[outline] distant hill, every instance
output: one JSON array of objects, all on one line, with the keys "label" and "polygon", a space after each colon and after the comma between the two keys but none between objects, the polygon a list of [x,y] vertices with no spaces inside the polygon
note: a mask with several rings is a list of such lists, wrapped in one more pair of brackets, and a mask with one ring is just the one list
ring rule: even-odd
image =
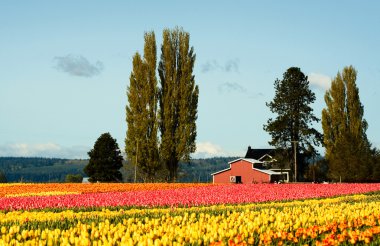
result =
[{"label": "distant hill", "polygon": [[215,158],[197,159],[193,159],[188,163],[180,163],[179,172],[179,182],[212,182],[212,178],[211,173],[213,173],[229,167],[228,162],[236,159],[239,157],[213,157]]},{"label": "distant hill", "polygon": [[23,157],[0,157],[0,168],[5,174],[8,182],[64,182],[66,174],[80,174],[84,176],[83,168],[87,164],[88,160],[75,160],[52,158]]},{"label": "distant hill", "polygon": [[[8,182],[64,182],[65,178],[67,174],[80,174],[84,176],[83,168],[87,165],[88,160],[65,159],[53,158],[23,157],[0,157],[0,171],[4,172]],[[198,159],[194,159],[187,163],[180,163],[178,182],[212,182],[211,173],[224,169],[228,167],[228,162],[238,157],[213,157],[215,158]],[[126,163],[124,163],[125,168],[122,171],[124,177],[126,181],[133,181],[134,168]]]}]

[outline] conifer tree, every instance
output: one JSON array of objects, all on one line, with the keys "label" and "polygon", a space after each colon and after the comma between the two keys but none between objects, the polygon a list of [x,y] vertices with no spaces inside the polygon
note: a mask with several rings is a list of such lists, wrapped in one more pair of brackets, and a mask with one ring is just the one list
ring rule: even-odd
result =
[{"label": "conifer tree", "polygon": [[179,161],[188,161],[191,153],[195,152],[196,148],[195,142],[196,136],[196,126],[198,99],[199,90],[197,85],[195,85],[195,79],[193,73],[195,59],[195,55],[193,47],[189,47],[190,34],[176,27],[174,30],[165,29],[163,32],[163,43],[161,47],[161,57],[158,69],[160,80],[159,103],[160,107],[159,114],[161,139],[160,150],[160,158],[166,166],[169,173],[169,181],[174,182],[177,177],[178,165]]},{"label": "conifer tree", "polygon": [[325,156],[329,165],[329,177],[337,181],[362,181],[367,180],[370,174],[371,152],[371,148],[366,135],[366,131],[368,127],[366,120],[363,118],[364,108],[360,101],[358,87],[356,86],[357,72],[352,66],[344,68],[341,75],[340,71],[331,83],[331,88],[326,92],[325,97],[326,107],[322,112],[322,125],[324,134]]},{"label": "conifer tree", "polygon": [[[315,101],[315,94],[310,90],[308,78],[302,72],[298,67],[290,67],[284,74],[282,80],[276,79],[274,84],[275,90],[275,96],[273,100],[267,104],[272,113],[278,114],[275,120],[270,118],[264,126],[264,130],[268,132],[272,138],[269,144],[287,153],[282,156],[289,158],[290,167],[293,174],[292,180],[298,180],[302,173],[306,168],[306,162],[305,157],[317,154],[314,146],[318,146],[322,140],[321,134],[309,125],[320,120],[313,114],[313,110],[309,105]],[[294,155],[294,150],[296,153],[296,158],[297,166],[295,166]],[[300,157],[302,153],[303,158]]]},{"label": "conifer tree", "polygon": [[133,68],[130,77],[130,84],[127,90],[128,104],[126,108],[127,132],[125,143],[125,149],[129,163],[136,165],[143,179],[150,182],[154,181],[156,172],[161,168],[158,155],[158,138],[157,134],[158,126],[157,115],[158,93],[156,73],[156,62],[157,62],[155,34],[153,32],[145,33],[144,57],[143,60],[138,52],[133,56]]},{"label": "conifer tree", "polygon": [[122,175],[120,171],[119,171],[122,166],[122,158],[120,150],[115,138],[114,140],[110,134],[111,133],[104,133],[97,139],[92,150],[88,152],[90,158],[89,163],[85,166],[84,171],[89,177],[89,182],[120,182],[122,179]]}]

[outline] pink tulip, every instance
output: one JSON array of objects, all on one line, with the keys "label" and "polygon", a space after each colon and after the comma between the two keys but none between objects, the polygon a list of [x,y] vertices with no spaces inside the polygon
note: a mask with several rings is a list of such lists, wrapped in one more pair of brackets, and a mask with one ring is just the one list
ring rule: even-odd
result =
[{"label": "pink tulip", "polygon": [[0,210],[24,210],[48,208],[98,207],[111,206],[141,206],[145,207],[166,206],[174,207],[179,206],[192,206],[222,204],[229,204],[250,203],[271,201],[316,198],[362,193],[380,190],[380,184],[283,184],[279,185],[269,184],[248,184],[230,185],[208,186],[174,189],[119,192],[76,194],[49,196],[19,197],[0,198]]}]

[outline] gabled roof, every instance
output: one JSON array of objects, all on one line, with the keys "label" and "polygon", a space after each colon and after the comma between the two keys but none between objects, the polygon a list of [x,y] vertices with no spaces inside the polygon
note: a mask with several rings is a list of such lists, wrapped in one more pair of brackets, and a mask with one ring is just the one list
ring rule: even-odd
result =
[{"label": "gabled roof", "polygon": [[274,158],[272,158],[274,157],[268,154],[266,154],[258,159],[261,161],[266,158],[269,158],[271,160],[268,162],[273,162],[278,161]]},{"label": "gabled roof", "polygon": [[250,158],[259,160],[266,155],[269,155],[271,157],[275,156],[275,149],[252,149],[251,146],[248,146],[248,148],[247,152],[245,156],[245,158]]},{"label": "gabled roof", "polygon": [[241,160],[244,160],[253,164],[256,163],[264,163],[256,159],[252,158],[239,158],[235,160],[229,162],[229,164],[231,164],[235,162],[237,162]]},{"label": "gabled roof", "polygon": [[230,168],[227,168],[219,171],[211,174],[213,177],[213,175],[221,173],[226,171],[231,170],[231,166]]},{"label": "gabled roof", "polygon": [[251,163],[252,165],[252,167],[254,170],[253,165],[255,163],[264,163],[258,160],[249,158],[238,158],[238,159],[228,162],[228,163],[230,166],[230,167],[219,171],[211,174],[212,175],[213,175],[224,172],[230,170],[231,170],[231,163],[232,164],[239,161],[243,160]]}]

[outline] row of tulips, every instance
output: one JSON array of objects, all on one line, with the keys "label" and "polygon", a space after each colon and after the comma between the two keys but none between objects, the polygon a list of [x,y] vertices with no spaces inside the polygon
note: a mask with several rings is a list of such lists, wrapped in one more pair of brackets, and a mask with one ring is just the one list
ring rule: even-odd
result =
[{"label": "row of tulips", "polygon": [[[193,207],[174,207],[140,208],[120,207],[98,208],[83,208],[74,210],[68,209],[61,210],[51,209],[27,211],[28,210],[0,211],[0,225],[6,223],[13,223],[22,224],[26,222],[50,222],[66,220],[92,220],[95,218],[105,218],[110,219],[122,216],[127,217],[142,217],[146,216],[151,217],[162,217],[160,215],[190,213],[213,213],[216,211],[230,212],[232,211],[243,212],[247,209],[251,211],[260,211],[269,210],[271,215],[277,210],[288,210],[297,207],[303,207],[307,206],[313,209],[324,205],[326,209],[334,209],[339,206],[347,209],[352,208],[348,218],[354,218],[364,216],[364,211],[360,210],[369,204],[376,204],[380,198],[380,193],[363,194],[330,198],[310,200],[260,203],[255,204],[233,205],[222,204],[218,205]],[[308,226],[316,222],[320,224],[329,221],[344,219],[338,210],[338,213],[330,213],[327,221],[325,216],[314,216],[322,220],[312,221]],[[380,211],[380,207],[371,210],[376,212]],[[316,214],[316,210],[312,212]],[[352,203],[356,206],[351,206]],[[303,216],[309,216],[304,214]]]},{"label": "row of tulips", "polygon": [[363,193],[380,190],[380,184],[282,184],[278,185],[274,184],[254,184],[232,185],[202,185],[188,184],[192,187],[181,186],[169,189],[163,184],[156,184],[157,186],[161,185],[166,188],[160,189],[150,189],[150,187],[155,187],[155,184],[147,184],[148,189],[133,191],[73,194],[50,196],[12,197],[4,197],[0,198],[0,210],[25,210],[49,208],[63,208],[98,207],[121,206],[149,207],[166,206],[174,207],[181,206],[189,207],[192,206],[226,204],[238,204],[264,202],[271,201],[303,199],[330,197],[340,195]]},{"label": "row of tulips", "polygon": [[311,200],[232,205],[220,205],[184,208],[166,208],[100,209],[96,211],[82,211],[64,210],[59,212],[39,211],[18,211],[4,212],[0,214],[0,245],[18,244],[31,245],[118,245],[228,245],[306,245],[371,244],[375,245],[380,243],[380,194],[359,195]]},{"label": "row of tulips", "polygon": [[209,186],[213,184],[199,183],[127,183],[94,183],[90,184],[72,183],[51,183],[43,184],[21,183],[11,183],[9,184],[0,184],[0,197],[9,197],[45,195],[52,195],[61,193],[70,194],[102,193],[105,192],[116,192],[158,190],[176,189],[196,187]]}]

